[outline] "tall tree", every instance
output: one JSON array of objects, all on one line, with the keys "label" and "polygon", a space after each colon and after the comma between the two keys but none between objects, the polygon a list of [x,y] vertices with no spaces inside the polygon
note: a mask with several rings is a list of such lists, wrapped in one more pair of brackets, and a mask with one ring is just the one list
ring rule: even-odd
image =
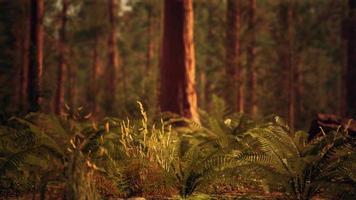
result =
[{"label": "tall tree", "polygon": [[349,15],[347,35],[347,71],[346,82],[347,114],[351,117],[356,117],[356,83],[355,79],[356,75],[356,1],[354,0],[349,0],[349,10],[348,15]]},{"label": "tall tree", "polygon": [[28,91],[29,111],[39,111],[41,103],[41,84],[43,64],[43,24],[44,4],[44,0],[31,0],[30,35],[29,63],[28,72]]},{"label": "tall tree", "polygon": [[59,55],[57,73],[57,85],[55,97],[55,102],[54,109],[56,114],[61,114],[63,106],[64,100],[64,76],[66,68],[67,63],[66,62],[66,30],[67,16],[68,4],[67,0],[62,0],[61,23],[60,25],[59,36]]},{"label": "tall tree", "polygon": [[226,101],[232,108],[238,112],[243,112],[244,108],[243,90],[243,83],[241,75],[242,71],[240,63],[240,25],[240,0],[228,0],[227,5],[227,13],[226,42],[226,67],[227,87],[225,97]]},{"label": "tall tree", "polygon": [[257,108],[256,87],[257,82],[256,77],[255,61],[256,41],[255,43],[256,37],[256,0],[249,0],[248,21],[248,35],[247,56],[247,81],[246,102],[246,112],[254,116],[257,112]]},{"label": "tall tree", "polygon": [[108,0],[108,4],[109,14],[108,13],[109,24],[110,30],[109,28],[108,45],[108,64],[106,70],[107,79],[106,86],[105,104],[105,111],[110,114],[112,114],[113,107],[115,102],[116,102],[116,88],[117,90],[116,74],[118,71],[119,64],[117,46],[116,30],[117,16],[117,0]]},{"label": "tall tree", "polygon": [[192,0],[164,0],[164,7],[163,37],[162,50],[160,64],[160,92],[159,103],[161,111],[166,111],[176,113],[196,121],[198,122],[199,118],[197,110],[197,99],[195,87],[195,57],[193,37],[193,9]]}]

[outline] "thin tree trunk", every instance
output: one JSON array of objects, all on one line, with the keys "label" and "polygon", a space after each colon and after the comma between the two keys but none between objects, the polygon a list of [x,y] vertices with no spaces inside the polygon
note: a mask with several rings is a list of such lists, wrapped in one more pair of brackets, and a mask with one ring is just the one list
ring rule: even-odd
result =
[{"label": "thin tree trunk", "polygon": [[153,31],[154,26],[153,17],[153,8],[152,1],[147,1],[147,22],[146,33],[147,37],[146,44],[146,53],[145,78],[143,84],[143,93],[144,95],[147,99],[148,103],[151,103],[152,90],[150,85],[151,85],[153,80],[152,77],[152,62],[154,50]]},{"label": "thin tree trunk", "polygon": [[342,54],[342,59],[340,72],[341,76],[339,78],[339,106],[338,115],[344,117],[346,116],[347,108],[347,99],[346,95],[347,81],[347,50],[347,46],[346,42],[347,38],[344,37],[345,31],[345,27],[342,27],[342,33],[343,33],[341,37],[342,37],[341,49],[343,49]]},{"label": "thin tree trunk", "polygon": [[[205,69],[205,73],[204,91],[204,109],[209,112],[211,109],[212,90],[211,85],[211,81],[208,77],[208,74],[206,70]],[[213,23],[214,13],[215,15],[214,8],[215,10],[214,5],[209,5],[211,3],[210,1],[206,3],[210,6],[207,8],[209,9],[208,16],[207,38],[212,41],[214,36],[213,32],[214,28]],[[213,64],[212,57],[212,53],[209,52],[207,56],[206,54],[206,58],[205,62],[207,67],[211,67]]]},{"label": "thin tree trunk", "polygon": [[116,79],[116,74],[118,70],[119,65],[118,60],[117,43],[116,34],[117,2],[116,0],[108,0],[109,18],[110,29],[108,41],[108,63],[106,73],[107,77],[105,101],[105,111],[109,114],[113,114],[113,108],[116,101],[116,90],[117,86]]},{"label": "thin tree trunk", "polygon": [[41,84],[43,64],[43,22],[44,4],[44,0],[31,0],[30,35],[30,45],[29,56],[28,79],[28,91],[29,111],[39,111],[41,107],[41,88],[42,90]]},{"label": "thin tree trunk", "polygon": [[293,48],[293,27],[292,29],[293,21],[293,12],[292,3],[289,3],[288,7],[287,16],[287,52],[288,54],[286,60],[287,58],[288,72],[288,85],[289,95],[288,99],[289,115],[289,119],[290,127],[293,129],[295,126],[295,97],[296,93],[295,80],[294,57]]},{"label": "thin tree trunk", "polygon": [[353,118],[356,117],[356,83],[355,79],[356,75],[356,1],[354,0],[349,0],[349,11],[348,30],[347,37],[348,35],[347,48],[347,73],[346,88],[347,108],[347,112],[348,116]]},{"label": "thin tree trunk", "polygon": [[228,0],[227,7],[227,22],[226,37],[227,35],[226,44],[226,77],[228,77],[227,88],[225,96],[226,101],[230,107],[239,112],[243,112],[244,108],[243,107],[243,95],[242,97],[243,89],[243,83],[241,73],[242,71],[240,63],[240,0]]},{"label": "thin tree trunk", "polygon": [[249,0],[249,6],[248,23],[249,43],[247,47],[247,81],[246,102],[246,111],[253,116],[255,116],[257,112],[256,86],[257,84],[255,68],[255,48],[256,44],[255,39],[256,30],[255,26],[256,22],[255,17],[256,4],[256,0]]},{"label": "thin tree trunk", "polygon": [[68,4],[67,0],[62,0],[61,26],[59,32],[59,48],[60,53],[58,62],[57,77],[57,84],[55,100],[55,104],[54,106],[56,115],[57,114],[61,114],[63,110],[64,96],[64,76],[66,68],[67,63],[66,62],[66,30],[67,14]]},{"label": "thin tree trunk", "polygon": [[303,63],[300,57],[295,55],[294,57],[295,79],[295,88],[294,86],[295,94],[295,99],[296,103],[295,104],[296,108],[295,119],[299,119],[304,113],[305,110],[304,105],[304,97],[303,99],[304,93],[304,71],[302,63]]},{"label": "thin tree trunk", "polygon": [[[29,61],[29,35],[28,33],[30,32],[29,21],[25,20],[23,23],[23,27],[25,31],[21,34],[21,66],[20,70],[19,79],[20,84],[19,93],[18,98],[19,96],[19,100],[20,107],[19,105],[19,110],[22,111],[27,109],[27,103],[26,99],[27,95],[28,73]],[[21,3],[23,3],[24,15],[26,20],[29,16],[29,4],[27,0],[25,0]]]},{"label": "thin tree trunk", "polygon": [[98,48],[99,38],[97,34],[95,38],[94,45],[92,55],[92,66],[90,79],[88,80],[89,86],[89,90],[87,94],[89,105],[89,109],[92,111],[90,112],[96,113],[98,112],[97,99],[96,97],[98,93],[98,83],[97,78],[99,71],[99,63]]},{"label": "thin tree trunk", "polygon": [[[67,92],[68,106],[72,109],[74,109],[76,107],[77,89],[77,66],[75,65],[71,65],[69,68],[68,66],[66,67],[68,82],[67,88]],[[71,55],[73,55],[73,52],[70,52]]]},{"label": "thin tree trunk", "polygon": [[163,44],[160,65],[161,70],[160,73],[160,85],[161,89],[159,98],[161,111],[166,112],[173,112],[193,120],[199,123],[199,118],[197,108],[197,99],[195,87],[195,56],[193,38],[193,9],[192,0],[164,0],[164,16],[163,39]]},{"label": "thin tree trunk", "polygon": [[153,26],[152,19],[153,21],[152,17],[153,13],[152,12],[152,5],[148,5],[147,12],[147,32],[147,42],[146,59],[146,75],[149,76],[151,75],[151,62],[153,54],[153,49],[152,30]]}]

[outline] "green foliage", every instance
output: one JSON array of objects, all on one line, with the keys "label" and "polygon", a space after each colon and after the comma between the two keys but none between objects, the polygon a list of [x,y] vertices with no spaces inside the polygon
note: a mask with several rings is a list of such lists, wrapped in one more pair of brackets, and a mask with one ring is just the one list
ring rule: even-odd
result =
[{"label": "green foliage", "polygon": [[329,133],[309,143],[307,141],[307,133],[301,132],[291,133],[289,129],[285,124],[280,122],[280,118],[275,118],[275,121],[263,124],[246,132],[249,135],[256,139],[259,143],[258,148],[254,149],[254,153],[244,155],[244,160],[251,164],[251,169],[255,170],[261,177],[267,179],[268,184],[282,190],[289,199],[309,199],[318,194],[327,194],[331,186],[338,189],[339,192],[346,190],[350,196],[355,195],[355,159],[355,150],[353,145],[353,138],[350,138],[346,133],[341,130]]},{"label": "green foliage", "polygon": [[[0,150],[1,154],[0,175],[10,181],[12,185],[16,184],[14,188],[20,188],[22,184],[32,185],[31,180],[34,179],[33,187],[37,187],[37,179],[39,179],[40,185],[46,187],[49,180],[63,180],[70,188],[67,193],[69,195],[66,199],[86,199],[85,195],[94,195],[95,191],[83,186],[90,183],[84,178],[87,178],[85,162],[88,158],[86,149],[90,149],[91,142],[97,133],[85,125],[79,122],[81,118],[79,112],[74,112],[69,114],[65,120],[61,120],[52,115],[38,114],[30,114],[23,119],[17,118],[11,118],[12,126],[2,128],[1,138],[2,137]],[[22,174],[35,174],[33,178],[20,175]],[[22,177],[20,184],[16,179],[16,177]],[[41,189],[42,197],[47,189]],[[13,180],[11,174],[16,174]]]},{"label": "green foliage", "polygon": [[255,122],[242,115],[231,115],[223,118],[221,113],[216,117],[201,113],[201,124],[167,113],[159,123],[151,123],[141,103],[138,103],[141,118],[122,120],[110,117],[99,123],[88,123],[88,116],[81,109],[68,111],[64,118],[58,118],[52,115],[38,114],[31,114],[23,118],[11,118],[6,126],[0,127],[0,186],[2,191],[13,190],[26,192],[33,188],[40,191],[42,197],[46,196],[47,185],[55,183],[64,185],[65,199],[97,199],[101,196],[118,196],[122,197],[143,196],[155,198],[179,195],[183,198],[194,198],[197,194],[206,192],[209,186],[220,183],[233,184],[237,186],[248,183],[254,187],[262,187],[271,192],[282,192],[284,197],[290,199],[311,199],[317,195],[328,198],[336,198],[351,199],[355,197],[356,163],[354,140],[342,129],[327,133],[309,143],[307,133],[300,131],[292,132],[283,120],[278,117],[267,118],[259,122]]}]

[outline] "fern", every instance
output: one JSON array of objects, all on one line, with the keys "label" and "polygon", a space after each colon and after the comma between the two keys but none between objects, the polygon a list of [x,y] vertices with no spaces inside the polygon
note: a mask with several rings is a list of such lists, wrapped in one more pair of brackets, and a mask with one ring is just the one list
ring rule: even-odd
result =
[{"label": "fern", "polygon": [[288,127],[276,122],[269,122],[265,125],[261,125],[246,132],[246,135],[250,135],[259,142],[259,147],[255,149],[253,155],[246,153],[241,157],[237,158],[249,163],[259,169],[257,172],[263,177],[271,178],[269,184],[276,184],[275,180],[283,180],[277,183],[278,187],[283,187],[286,195],[293,199],[311,199],[313,196],[326,190],[325,186],[332,182],[337,182],[341,184],[355,184],[353,177],[355,169],[353,163],[355,163],[355,152],[351,142],[352,140],[346,136],[341,132],[333,132],[306,144],[307,134],[300,132],[295,133],[293,138]]}]

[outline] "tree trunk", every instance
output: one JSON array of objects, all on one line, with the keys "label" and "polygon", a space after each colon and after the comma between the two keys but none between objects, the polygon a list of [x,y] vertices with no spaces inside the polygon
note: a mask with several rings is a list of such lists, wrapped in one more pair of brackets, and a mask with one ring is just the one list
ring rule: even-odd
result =
[{"label": "tree trunk", "polygon": [[99,65],[98,47],[99,41],[99,37],[100,36],[96,35],[94,43],[94,45],[92,53],[92,64],[91,75],[88,81],[89,85],[89,89],[87,95],[87,96],[89,107],[89,108],[93,114],[98,112],[98,108],[97,104],[98,104],[97,100],[98,88],[98,80],[97,82],[98,77],[100,64]]},{"label": "tree trunk", "polygon": [[[24,31],[21,35],[21,64],[20,69],[19,80],[20,84],[18,97],[20,98],[18,99],[19,105],[19,110],[22,111],[27,109],[27,103],[26,99],[27,95],[28,75],[29,59],[29,35],[28,33],[30,32],[29,21],[27,20],[24,20],[23,25]],[[24,18],[28,19],[29,15],[29,4],[27,0],[20,1],[23,5],[24,13]]]},{"label": "tree trunk", "polygon": [[57,85],[55,97],[55,104],[54,106],[56,115],[57,114],[61,114],[63,109],[64,97],[64,76],[66,68],[66,38],[66,30],[67,14],[68,4],[67,0],[62,0],[61,26],[59,32],[59,48],[60,53],[58,62],[57,77]]},{"label": "tree trunk", "polygon": [[34,112],[40,110],[41,100],[41,84],[43,64],[43,22],[44,4],[44,0],[31,0],[30,35],[30,48],[29,52],[28,83],[28,91],[29,111]]},{"label": "tree trunk", "polygon": [[199,122],[199,118],[197,110],[197,99],[195,87],[195,57],[193,38],[193,9],[192,0],[164,0],[164,19],[162,51],[160,63],[160,94],[159,98],[161,111],[166,112],[172,112]]},{"label": "tree trunk", "polygon": [[152,17],[153,13],[152,8],[153,5],[149,4],[147,10],[147,42],[146,59],[146,75],[149,76],[151,75],[151,62],[153,54],[153,41],[152,37],[153,27],[153,21]]},{"label": "tree trunk", "polygon": [[[68,83],[67,88],[67,97],[68,105],[71,109],[75,109],[76,105],[77,91],[77,66],[75,65],[71,65],[70,69],[69,67],[66,68],[68,81],[66,82]],[[71,50],[71,52],[68,52],[73,55],[74,54]]]},{"label": "tree trunk", "polygon": [[255,66],[254,61],[255,63],[255,45],[256,47],[255,36],[256,32],[255,27],[256,22],[255,17],[256,4],[256,0],[249,0],[249,4],[248,25],[249,41],[247,48],[247,80],[246,109],[247,113],[252,114],[250,115],[255,116],[257,112],[256,86],[257,82],[256,77]]},{"label": "tree trunk", "polygon": [[[204,77],[204,94],[202,98],[204,97],[204,108],[208,113],[211,109],[212,93],[212,83],[210,79],[209,78],[207,70],[204,71],[205,74]],[[213,20],[216,13],[215,8],[216,10],[216,5],[211,5],[212,3],[213,2],[209,1],[207,3],[209,7],[208,8],[207,35],[207,39],[208,37],[210,41],[208,41],[208,42],[212,41],[214,37],[214,20]],[[207,67],[211,67],[213,64],[213,62],[212,58],[213,54],[209,51],[208,51],[206,56],[205,63]]]},{"label": "tree trunk", "polygon": [[225,97],[225,99],[229,106],[238,112],[243,112],[243,95],[242,97],[243,89],[243,83],[241,74],[242,70],[240,64],[240,0],[228,0],[227,7],[227,22],[226,37],[227,35],[226,44],[226,71],[225,69],[227,80],[227,87]]},{"label": "tree trunk", "polygon": [[107,114],[113,114],[113,108],[116,101],[116,74],[118,70],[119,65],[118,61],[117,42],[116,35],[117,1],[115,0],[108,0],[109,18],[110,30],[108,40],[108,63],[106,71],[107,79],[106,85],[105,104],[105,110]]},{"label": "tree trunk", "polygon": [[348,54],[347,61],[346,91],[347,105],[347,112],[348,116],[352,117],[356,117],[356,83],[355,79],[356,75],[356,1],[354,0],[349,0],[349,14],[348,27],[347,40],[348,38],[347,45],[347,56]]},{"label": "tree trunk", "polygon": [[287,17],[287,61],[288,75],[288,89],[289,93],[288,98],[289,115],[289,119],[290,127],[293,129],[295,126],[295,97],[296,93],[295,80],[295,70],[294,63],[293,42],[293,27],[292,29],[293,23],[293,8],[291,3],[290,2],[288,6]]}]

